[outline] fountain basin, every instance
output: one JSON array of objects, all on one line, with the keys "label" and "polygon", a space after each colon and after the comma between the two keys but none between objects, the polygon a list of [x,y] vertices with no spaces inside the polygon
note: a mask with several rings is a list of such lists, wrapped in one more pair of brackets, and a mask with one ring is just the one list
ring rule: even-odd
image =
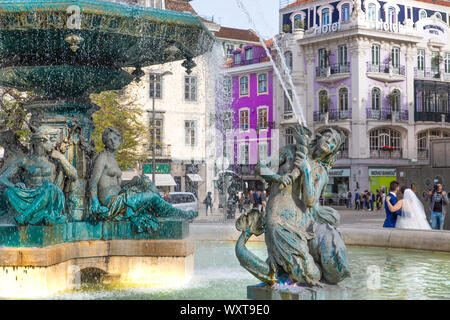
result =
[{"label": "fountain basin", "polygon": [[194,262],[193,254],[195,249],[191,241],[179,240],[98,240],[96,241],[79,241],[40,248],[0,248],[0,280],[2,284],[0,288],[0,296],[7,298],[21,298],[44,297],[66,290],[73,289],[80,285],[85,272],[94,270],[104,278],[110,279],[111,283],[129,286],[149,286],[154,287],[188,283],[193,274]]}]

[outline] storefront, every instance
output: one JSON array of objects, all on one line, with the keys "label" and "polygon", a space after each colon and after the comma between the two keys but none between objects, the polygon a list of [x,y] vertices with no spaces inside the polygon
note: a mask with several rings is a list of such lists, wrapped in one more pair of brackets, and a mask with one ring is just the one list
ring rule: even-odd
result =
[{"label": "storefront", "polygon": [[388,193],[389,189],[390,182],[397,180],[397,170],[394,168],[369,168],[369,175],[370,191],[376,194],[376,190],[381,190],[383,187]]},{"label": "storefront", "polygon": [[328,171],[329,181],[326,190],[325,199],[326,197],[326,204],[331,205],[345,205],[345,201],[347,193],[349,189],[350,172],[350,168],[335,168]]}]

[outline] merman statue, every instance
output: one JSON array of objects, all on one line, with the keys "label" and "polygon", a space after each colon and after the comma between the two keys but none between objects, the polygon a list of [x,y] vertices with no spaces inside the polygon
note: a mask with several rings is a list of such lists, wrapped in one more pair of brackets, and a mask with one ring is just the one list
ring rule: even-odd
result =
[{"label": "merman statue", "polygon": [[122,188],[122,173],[116,160],[116,154],[121,142],[121,134],[116,128],[108,127],[102,134],[102,141],[105,147],[97,156],[94,160],[89,186],[91,201],[91,210],[98,220],[109,221],[115,221],[128,220],[132,222],[137,232],[152,232],[156,231],[159,225],[159,218],[170,218],[191,220],[198,216],[198,212],[194,211],[184,211],[174,207],[162,199],[157,189],[148,177],[144,176],[140,177],[136,177],[129,183]]},{"label": "merman statue", "polygon": [[78,180],[77,171],[68,161],[63,154],[56,149],[56,144],[59,139],[58,130],[45,126],[39,126],[32,134],[30,140],[31,149],[29,154],[18,157],[12,163],[8,163],[4,171],[0,176],[0,185],[6,189],[3,195],[9,213],[13,215],[15,221],[20,225],[51,225],[65,222],[64,208],[65,200],[64,194],[59,187],[64,179],[68,177],[73,180]]},{"label": "merman statue", "polygon": [[[350,275],[345,244],[336,228],[340,219],[339,214],[332,208],[319,206],[319,198],[324,194],[328,181],[328,172],[336,160],[336,155],[345,141],[345,134],[332,128],[328,128],[311,141],[311,132],[304,126],[293,127],[296,144],[284,146],[279,152],[279,159],[269,158],[259,163],[255,169],[256,173],[270,184],[270,195],[264,216],[257,210],[253,210],[237,219],[236,226],[242,233],[236,245],[236,255],[242,266],[259,279],[269,285],[279,283],[296,284],[304,286],[321,286],[325,283],[336,284]],[[244,246],[252,234],[257,236],[264,233],[268,253],[268,261],[262,261]],[[274,163],[280,163],[276,173],[269,168]]]}]

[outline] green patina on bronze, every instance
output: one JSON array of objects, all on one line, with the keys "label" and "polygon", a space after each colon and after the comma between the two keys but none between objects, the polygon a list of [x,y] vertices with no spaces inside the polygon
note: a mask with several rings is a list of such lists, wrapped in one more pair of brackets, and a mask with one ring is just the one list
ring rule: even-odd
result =
[{"label": "green patina on bronze", "polygon": [[[345,244],[336,228],[340,220],[338,212],[331,208],[319,205],[319,197],[324,194],[328,181],[328,171],[335,162],[337,153],[344,142],[345,136],[330,127],[311,141],[311,133],[306,127],[297,126],[293,127],[296,144],[285,146],[280,150],[280,154],[259,163],[255,169],[258,175],[270,184],[270,194],[265,213],[261,214],[256,208],[237,219],[236,226],[242,233],[236,245],[236,255],[241,265],[256,277],[270,286],[277,284],[296,284],[310,286],[321,286],[323,282],[335,285],[350,275]],[[262,260],[248,250],[245,245],[252,235],[257,236],[264,233],[268,254],[267,262]],[[276,173],[270,167],[275,163],[280,164]]]},{"label": "green patina on bronze", "polygon": [[[92,196],[92,187],[88,190],[95,164],[96,151],[91,142],[91,135],[94,129],[92,115],[98,108],[88,99],[91,93],[120,89],[142,76],[142,67],[179,60],[188,74],[195,65],[193,58],[210,50],[214,43],[214,37],[196,15],[101,1],[70,1],[52,0],[0,1],[0,85],[12,87],[37,94],[38,98],[25,108],[31,115],[30,125],[32,132],[52,131],[52,141],[36,139],[30,151],[16,150],[8,157],[7,164],[0,172],[0,213],[13,219],[17,225],[33,226],[56,225],[69,222],[99,220],[125,220],[126,225],[133,227],[135,232],[158,232],[164,219],[193,219],[197,213],[185,213],[163,202],[149,181],[142,178],[126,189],[119,189],[115,195],[124,201],[101,202],[101,210],[96,212],[95,200]],[[27,230],[22,230],[20,239],[27,238]],[[9,139],[3,139],[3,145],[10,143]],[[80,20],[75,16],[79,10]]]}]

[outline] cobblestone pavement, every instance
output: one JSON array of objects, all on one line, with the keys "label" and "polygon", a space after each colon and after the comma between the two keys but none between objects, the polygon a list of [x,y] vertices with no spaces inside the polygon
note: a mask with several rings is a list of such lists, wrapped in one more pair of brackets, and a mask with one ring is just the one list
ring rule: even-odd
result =
[{"label": "cobblestone pavement", "polygon": [[[385,218],[385,214],[384,210],[375,211],[361,210],[350,210],[346,208],[338,207],[334,209],[338,210],[341,216],[341,224],[339,225],[346,226],[377,227],[382,227]],[[208,216],[206,216],[204,207],[200,207],[199,217],[194,220],[194,223],[223,223],[234,224],[234,220],[228,220],[224,223],[224,216],[222,208],[218,209],[217,207],[213,209],[213,213],[208,212]],[[240,215],[237,210],[236,215],[236,219]],[[246,208],[247,210],[250,208]]]}]

